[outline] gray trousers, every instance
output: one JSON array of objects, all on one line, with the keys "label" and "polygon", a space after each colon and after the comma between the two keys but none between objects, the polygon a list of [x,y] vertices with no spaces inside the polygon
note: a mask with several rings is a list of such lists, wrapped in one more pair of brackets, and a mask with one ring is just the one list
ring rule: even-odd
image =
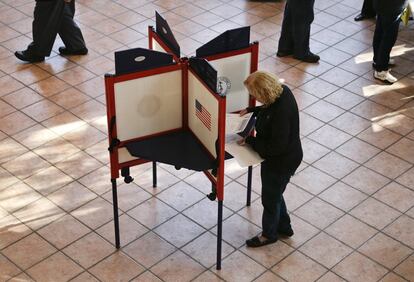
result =
[{"label": "gray trousers", "polygon": [[73,0],[69,3],[66,3],[62,0],[58,0],[54,1],[37,1],[34,11],[34,18],[32,26],[33,42],[28,47],[29,53],[39,56],[49,56],[58,33],[66,47],[71,50],[77,50],[85,48],[85,42],[81,30],[74,20],[75,8],[75,1]]}]

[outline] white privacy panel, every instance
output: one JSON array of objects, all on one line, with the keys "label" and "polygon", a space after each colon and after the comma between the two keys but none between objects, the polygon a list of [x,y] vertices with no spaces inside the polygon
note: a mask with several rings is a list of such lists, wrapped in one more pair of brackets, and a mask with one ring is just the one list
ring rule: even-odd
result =
[{"label": "white privacy panel", "polygon": [[166,53],[170,53],[166,51],[168,50],[165,50],[153,37],[152,40],[152,50]]},{"label": "white privacy panel", "polygon": [[230,81],[230,88],[226,95],[226,111],[231,112],[238,111],[244,109],[249,106],[249,94],[243,83],[246,78],[250,75],[251,65],[251,53],[239,54],[241,55],[232,56],[215,60],[208,62],[218,71],[218,80],[220,84],[220,80],[224,77],[224,81]]},{"label": "white privacy panel", "polygon": [[217,156],[216,151],[215,143],[218,137],[218,101],[204,85],[196,78],[192,72],[189,72],[188,81],[188,121],[189,127],[202,143],[215,158]]},{"label": "white privacy panel", "polygon": [[182,97],[181,70],[169,72],[117,83],[114,84],[117,135],[120,141],[123,141],[182,127]]}]

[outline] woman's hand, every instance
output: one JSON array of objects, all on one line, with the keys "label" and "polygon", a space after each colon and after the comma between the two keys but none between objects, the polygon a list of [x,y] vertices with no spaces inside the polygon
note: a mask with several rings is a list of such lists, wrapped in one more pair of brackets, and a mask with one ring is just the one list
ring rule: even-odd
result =
[{"label": "woman's hand", "polygon": [[238,140],[237,143],[238,144],[242,146],[243,146],[247,143],[246,142],[245,138]]},{"label": "woman's hand", "polygon": [[247,109],[244,109],[240,111],[239,114],[241,116],[242,116],[248,113]]}]

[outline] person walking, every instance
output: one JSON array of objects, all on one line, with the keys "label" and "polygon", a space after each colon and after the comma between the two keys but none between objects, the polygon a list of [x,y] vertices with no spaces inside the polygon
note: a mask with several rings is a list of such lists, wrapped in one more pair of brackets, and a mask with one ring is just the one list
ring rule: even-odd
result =
[{"label": "person walking", "polygon": [[43,61],[45,57],[50,55],[57,33],[60,36],[65,46],[59,48],[60,55],[85,55],[88,53],[82,33],[79,27],[74,21],[75,9],[75,0],[36,0],[36,3],[34,11],[34,18],[32,26],[32,30],[33,40],[24,51],[16,51],[15,56],[20,60],[33,63]]},{"label": "person walking", "polygon": [[361,11],[354,19],[356,21],[361,21],[367,19],[375,18],[376,14],[376,13],[373,6],[373,0],[364,0],[363,3],[363,5]]},{"label": "person walking", "polygon": [[282,85],[276,76],[268,72],[256,71],[247,78],[244,83],[249,92],[262,106],[250,108],[241,111],[240,116],[252,111],[256,117],[256,136],[250,136],[237,142],[241,145],[249,144],[264,160],[261,164],[261,175],[262,187],[261,198],[264,209],[262,216],[262,234],[246,241],[247,247],[259,247],[276,242],[279,236],[290,236],[294,235],[283,194],[290,179],[301,163],[303,154],[299,132],[299,111],[294,97],[291,91],[286,85]]},{"label": "person walking", "polygon": [[319,61],[320,57],[314,54],[310,51],[309,44],[311,25],[314,19],[314,4],[315,0],[287,0],[284,11],[284,15],[278,47],[277,56],[282,57],[292,55],[299,60],[310,63],[315,63]]},{"label": "person walking", "polygon": [[397,39],[401,16],[403,11],[407,5],[408,0],[374,0],[374,8],[377,12],[376,25],[373,40],[373,48],[374,54],[373,58],[374,76],[377,79],[383,82],[391,84],[397,81],[397,78],[390,73],[389,63],[390,65],[390,53]]}]

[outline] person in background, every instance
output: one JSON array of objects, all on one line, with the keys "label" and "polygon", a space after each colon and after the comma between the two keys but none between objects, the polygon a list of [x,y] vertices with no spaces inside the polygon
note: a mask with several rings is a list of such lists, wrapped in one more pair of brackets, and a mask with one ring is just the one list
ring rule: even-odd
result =
[{"label": "person in background", "polygon": [[314,11],[313,9],[315,0],[287,0],[285,7],[281,33],[278,46],[277,57],[283,57],[292,55],[299,60],[310,63],[315,63],[319,61],[320,57],[314,54],[310,51],[309,44],[311,25],[314,19]]},{"label": "person in background", "polygon": [[373,6],[373,0],[364,0],[362,8],[360,14],[359,14],[353,19],[356,21],[361,21],[367,19],[375,18],[376,14],[376,13]]},{"label": "person in background", "polygon": [[20,60],[33,63],[43,61],[45,57],[50,55],[55,39],[58,33],[66,47],[59,47],[59,51],[61,55],[85,55],[88,53],[82,33],[80,29],[73,19],[75,12],[75,0],[36,0],[36,3],[34,11],[34,18],[32,26],[33,41],[29,45],[25,51],[16,51],[15,56]]},{"label": "person in background", "polygon": [[374,76],[377,79],[383,82],[391,84],[398,80],[390,73],[389,63],[390,65],[390,54],[398,36],[399,25],[401,20],[401,15],[407,4],[407,0],[374,0],[374,8],[377,12],[376,24],[373,41],[373,48],[374,54],[373,58]]},{"label": "person in background", "polygon": [[256,137],[250,136],[237,142],[241,145],[249,144],[264,160],[261,164],[261,174],[262,188],[261,199],[264,208],[262,218],[262,234],[246,241],[247,247],[258,247],[273,243],[278,240],[278,235],[289,236],[294,235],[284,199],[283,194],[290,179],[302,161],[303,155],[299,131],[299,111],[294,96],[288,87],[280,83],[278,78],[273,74],[261,71],[257,71],[249,76],[244,83],[249,92],[262,106],[241,110],[240,116],[252,111],[256,117]]}]

